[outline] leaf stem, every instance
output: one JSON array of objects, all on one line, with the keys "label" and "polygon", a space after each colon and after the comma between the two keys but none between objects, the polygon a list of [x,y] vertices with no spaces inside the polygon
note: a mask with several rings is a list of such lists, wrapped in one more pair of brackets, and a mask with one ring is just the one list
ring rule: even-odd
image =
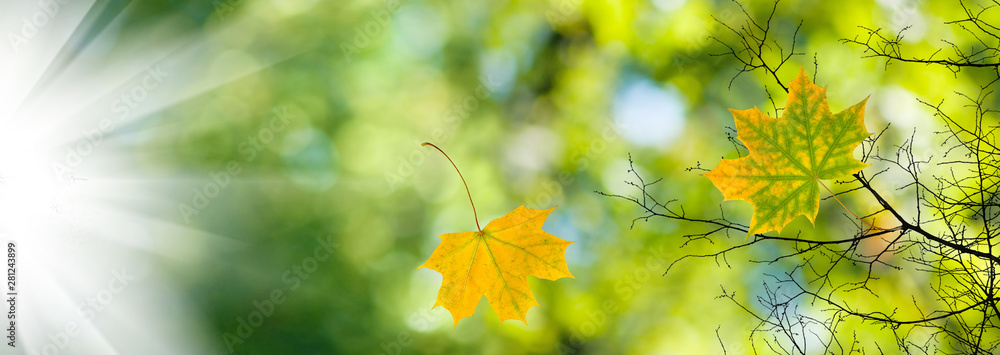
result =
[{"label": "leaf stem", "polygon": [[900,229],[900,227],[896,227],[891,229],[887,229],[875,226],[872,224],[859,217],[852,211],[839,199],[835,193],[820,180],[817,177],[815,180],[828,191],[835,200],[849,213],[856,219],[871,228],[876,230],[885,231],[891,231]]},{"label": "leaf stem", "polygon": [[449,161],[453,166],[460,177],[467,192],[470,203],[472,206],[474,217],[476,221],[477,229],[482,233],[482,229],[479,224],[477,215],[474,203],[471,196],[468,186],[457,166],[444,151],[435,145],[429,142],[425,142],[420,145],[423,146],[430,146],[436,149],[444,155]]}]

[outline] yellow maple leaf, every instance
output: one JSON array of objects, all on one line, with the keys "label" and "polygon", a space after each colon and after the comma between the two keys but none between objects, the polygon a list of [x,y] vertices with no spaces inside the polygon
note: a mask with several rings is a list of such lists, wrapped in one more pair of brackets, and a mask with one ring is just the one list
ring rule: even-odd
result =
[{"label": "yellow maple leaf", "polygon": [[442,241],[427,262],[420,266],[440,272],[443,276],[443,282],[434,307],[443,306],[452,313],[456,326],[460,319],[472,316],[481,297],[485,296],[502,321],[509,319],[517,319],[526,323],[526,314],[529,308],[538,304],[530,289],[527,280],[528,275],[551,280],[573,276],[568,269],[565,258],[565,251],[572,242],[561,239],[541,229],[547,216],[555,207],[543,210],[526,208],[522,205],[508,214],[492,221],[479,232],[452,233],[439,235]]}]

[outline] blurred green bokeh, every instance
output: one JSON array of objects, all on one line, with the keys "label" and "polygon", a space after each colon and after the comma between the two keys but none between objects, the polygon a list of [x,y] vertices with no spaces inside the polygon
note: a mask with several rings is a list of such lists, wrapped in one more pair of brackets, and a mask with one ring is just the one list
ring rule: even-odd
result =
[{"label": "blurred green bokeh", "polygon": [[[149,170],[183,173],[202,183],[232,160],[240,162],[243,171],[189,224],[214,236],[190,244],[191,259],[164,261],[212,332],[205,336],[219,351],[257,354],[302,353],[388,354],[721,353],[720,339],[730,355],[748,352],[747,334],[757,321],[728,301],[716,299],[724,287],[746,303],[755,306],[764,272],[787,272],[796,262],[767,265],[746,262],[776,253],[758,248],[730,255],[731,268],[708,259],[684,262],[662,277],[667,264],[683,255],[718,250],[719,244],[693,243],[680,250],[681,235],[704,227],[657,220],[631,224],[640,211],[625,201],[601,197],[593,191],[635,194],[626,184],[629,153],[644,177],[664,180],[651,191],[665,200],[677,199],[690,215],[718,216],[720,203],[732,219],[749,221],[749,204],[726,202],[710,182],[685,167],[710,167],[735,154],[725,135],[733,120],[726,108],[773,110],[764,85],[780,106],[785,98],[769,76],[753,72],[732,80],[739,67],[733,60],[712,55],[725,49],[708,38],[733,39],[712,17],[739,27],[744,19],[736,4],[727,1],[633,0],[464,1],[414,0],[373,1],[245,0],[136,5],[135,20],[123,26],[140,26],[144,17],[168,18],[195,35],[212,35],[220,55],[209,72],[223,72],[237,65],[288,58],[160,112],[169,126],[142,147]],[[831,107],[835,112],[872,95],[866,113],[869,132],[891,125],[883,142],[897,145],[916,128],[938,124],[915,98],[933,102],[954,97],[951,91],[980,85],[972,75],[923,66],[885,65],[838,40],[863,35],[862,25],[894,32],[911,25],[905,43],[918,54],[934,52],[944,38],[961,45],[971,40],[943,24],[958,14],[950,2],[904,1],[782,1],[772,22],[775,38],[788,51],[793,31],[801,21],[795,56],[778,74],[787,83],[802,67],[828,90]],[[499,321],[486,301],[455,327],[446,309],[432,307],[442,278],[437,272],[419,268],[439,242],[438,234],[475,230],[475,224],[461,182],[444,157],[418,143],[430,140],[448,152],[465,175],[483,225],[519,206],[554,209],[544,229],[573,242],[566,255],[574,279],[529,280],[541,306],[530,309],[527,322]],[[824,201],[815,228],[802,218],[788,228],[822,238],[844,232],[848,222],[833,201]],[[240,143],[267,130],[278,107],[294,115],[250,160]],[[240,327],[278,289],[282,300],[247,337],[237,336]],[[880,295],[871,306],[909,301],[916,291],[897,279],[899,294]],[[751,1],[746,7],[757,20],[770,13],[773,2]],[[332,240],[333,257],[316,258],[320,240]],[[928,129],[918,153],[933,154],[937,148]],[[863,213],[873,201],[847,199]],[[891,332],[872,331],[870,338],[891,341]],[[226,29],[236,22],[253,24],[234,31]],[[182,190],[176,199],[184,203],[191,193]]]}]

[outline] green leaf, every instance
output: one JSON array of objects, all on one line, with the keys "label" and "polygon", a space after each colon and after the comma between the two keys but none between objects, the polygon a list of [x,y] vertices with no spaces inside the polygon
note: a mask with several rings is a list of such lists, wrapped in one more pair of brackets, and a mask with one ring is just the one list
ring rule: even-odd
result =
[{"label": "green leaf", "polygon": [[853,158],[853,150],[869,135],[864,124],[864,110],[867,99],[839,113],[830,113],[826,98],[826,88],[814,85],[802,70],[789,86],[789,95],[781,119],[769,117],[756,108],[745,110],[730,110],[734,115],[738,137],[749,150],[748,156],[737,159],[723,159],[716,168],[705,174],[723,194],[726,200],[744,200],[750,202],[754,208],[748,235],[782,229],[797,216],[804,215],[814,224],[819,204],[819,181],[846,177],[869,165]]}]

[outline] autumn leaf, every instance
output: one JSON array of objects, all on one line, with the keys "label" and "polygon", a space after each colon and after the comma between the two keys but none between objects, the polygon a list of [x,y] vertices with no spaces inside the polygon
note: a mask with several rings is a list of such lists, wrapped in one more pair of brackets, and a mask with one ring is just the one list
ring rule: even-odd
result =
[{"label": "autumn leaf", "polygon": [[538,304],[529,287],[527,280],[528,275],[551,280],[567,277],[573,278],[568,269],[565,258],[565,251],[572,242],[561,239],[540,229],[554,207],[546,210],[526,208],[522,205],[508,214],[492,221],[480,232],[451,233],[439,235],[442,241],[427,262],[419,267],[435,270],[444,276],[435,306],[443,306],[452,313],[456,326],[459,320],[472,315],[483,294],[502,320],[517,319],[526,322],[526,314],[529,308]]},{"label": "autumn leaf", "polygon": [[797,216],[804,215],[813,223],[818,212],[821,180],[842,178],[859,171],[869,165],[853,158],[853,150],[869,135],[864,124],[864,110],[867,99],[836,114],[830,112],[826,98],[826,88],[817,86],[801,71],[789,86],[789,94],[781,119],[769,117],[756,108],[745,110],[730,110],[734,115],[738,138],[746,145],[749,155],[738,159],[723,159],[716,168],[705,174],[723,194],[726,200],[746,200],[754,206],[748,235],[782,229]]},{"label": "autumn leaf", "polygon": [[443,281],[434,307],[443,306],[451,312],[456,326],[462,318],[472,316],[480,299],[485,295],[501,320],[516,319],[526,323],[526,313],[530,307],[539,305],[532,293],[527,281],[528,275],[551,280],[567,277],[573,278],[568,269],[565,257],[566,248],[574,242],[561,239],[541,229],[553,207],[545,210],[526,208],[522,205],[506,215],[492,221],[484,228],[480,227],[471,193],[459,169],[446,153],[434,144],[424,142],[422,146],[431,146],[443,154],[458,172],[466,189],[476,222],[477,232],[450,233],[438,236],[443,240],[425,263],[417,268],[428,268],[442,273]]}]

